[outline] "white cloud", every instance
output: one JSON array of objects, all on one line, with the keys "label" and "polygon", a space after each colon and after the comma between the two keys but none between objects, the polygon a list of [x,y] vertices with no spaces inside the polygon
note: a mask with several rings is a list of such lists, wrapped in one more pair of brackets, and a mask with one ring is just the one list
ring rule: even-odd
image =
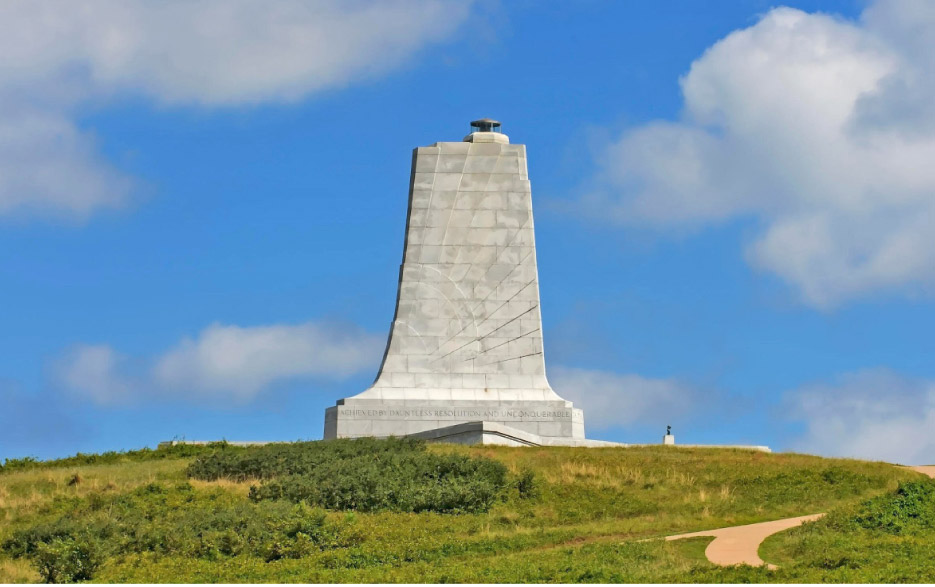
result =
[{"label": "white cloud", "polygon": [[675,380],[667,379],[651,379],[633,374],[620,374],[604,371],[562,367],[549,368],[549,379],[553,387],[560,396],[573,402],[577,408],[582,408],[586,415],[585,425],[590,430],[598,430],[641,423],[656,423],[663,427],[690,410],[695,402],[695,395],[691,388]]},{"label": "white cloud", "polygon": [[55,372],[61,384],[70,391],[76,392],[98,404],[125,403],[138,388],[125,374],[125,359],[108,345],[79,345],[72,348],[56,361]]},{"label": "white cloud", "polygon": [[243,327],[214,324],[206,328],[194,339],[187,338],[155,359],[134,364],[106,345],[85,345],[76,347],[55,363],[56,380],[70,392],[101,404],[120,404],[161,397],[199,401],[207,398],[226,399],[237,402],[248,401],[278,382],[302,378],[342,379],[377,367],[384,342],[383,338],[351,329],[308,323],[297,325],[282,325]]},{"label": "white cloud", "polygon": [[[58,112],[22,108],[0,111],[0,215],[26,210],[31,213],[64,217],[82,220],[97,209],[120,207],[132,186],[129,179],[113,169],[97,155],[93,138],[89,133],[80,131],[67,117]],[[0,99],[0,109],[4,103]]]},{"label": "white cloud", "polygon": [[470,3],[447,0],[282,0],[272,3],[259,0],[73,0],[65,3],[42,0],[9,0],[0,4],[0,171],[0,214],[19,212],[83,217],[95,209],[119,206],[128,194],[128,181],[97,156],[92,137],[70,120],[77,106],[128,94],[140,95],[166,105],[222,106],[295,101],[311,94],[381,75],[404,63],[422,48],[450,37],[469,15]]},{"label": "white cloud", "polygon": [[857,22],[786,8],[773,9],[753,26],[732,33],[705,51],[681,80],[685,110],[680,122],[659,121],[628,131],[605,152],[600,188],[584,201],[589,212],[625,224],[650,225],[662,229],[711,225],[746,216],[759,220],[760,231],[747,247],[747,258],[754,266],[775,273],[795,287],[807,303],[824,308],[871,293],[928,291],[935,283],[935,251],[929,239],[935,228],[935,110],[935,3],[924,1],[875,2]]},{"label": "white cloud", "polygon": [[342,378],[373,367],[379,358],[384,343],[383,338],[341,328],[328,328],[312,323],[293,326],[283,325],[247,328],[214,324],[202,331],[196,340],[186,339],[159,359],[154,368],[155,378],[166,388],[197,390],[202,393],[232,394],[238,397],[249,398],[276,380],[302,376],[319,376]]},{"label": "white cloud", "polygon": [[842,456],[909,464],[930,464],[935,462],[935,382],[902,377],[887,370],[866,370],[842,376],[832,383],[811,385],[786,394],[785,399],[791,416],[804,422],[807,430],[802,437],[793,442],[792,449],[829,456]]}]

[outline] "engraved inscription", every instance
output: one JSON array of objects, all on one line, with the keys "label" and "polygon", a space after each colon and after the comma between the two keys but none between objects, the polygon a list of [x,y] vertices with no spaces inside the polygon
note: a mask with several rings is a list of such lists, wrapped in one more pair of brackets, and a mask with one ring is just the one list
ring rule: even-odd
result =
[{"label": "engraved inscription", "polygon": [[487,409],[455,408],[405,408],[367,409],[339,407],[338,412],[339,416],[353,419],[359,418],[397,420],[444,420],[448,419],[467,420],[481,420],[548,421],[572,418],[572,410]]}]

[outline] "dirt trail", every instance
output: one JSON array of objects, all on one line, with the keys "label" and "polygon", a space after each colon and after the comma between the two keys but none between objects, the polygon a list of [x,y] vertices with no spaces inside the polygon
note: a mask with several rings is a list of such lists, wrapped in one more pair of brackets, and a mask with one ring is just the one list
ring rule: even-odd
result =
[{"label": "dirt trail", "polygon": [[[726,566],[740,564],[759,566],[766,564],[758,556],[759,545],[769,536],[776,533],[822,517],[824,513],[746,525],[675,535],[665,538],[669,541],[685,538],[714,536],[715,538],[707,547],[705,551],[706,558],[714,564]],[[934,478],[935,478],[935,465],[906,467]],[[774,564],[768,567],[775,568]]]},{"label": "dirt trail", "polygon": [[[706,548],[705,555],[712,563],[724,566],[743,564],[754,566],[760,566],[765,563],[758,557],[758,548],[765,538],[776,533],[822,517],[824,513],[759,523],[670,536],[665,540],[675,540],[692,537],[714,536],[715,538]],[[775,568],[772,564],[769,568]]]}]

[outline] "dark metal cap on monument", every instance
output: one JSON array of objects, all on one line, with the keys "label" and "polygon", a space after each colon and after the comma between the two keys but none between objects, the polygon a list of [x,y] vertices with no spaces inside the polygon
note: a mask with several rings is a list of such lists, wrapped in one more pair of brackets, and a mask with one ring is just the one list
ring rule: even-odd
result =
[{"label": "dark metal cap on monument", "polygon": [[489,118],[484,118],[475,120],[470,123],[471,128],[471,132],[502,132],[500,122]]}]

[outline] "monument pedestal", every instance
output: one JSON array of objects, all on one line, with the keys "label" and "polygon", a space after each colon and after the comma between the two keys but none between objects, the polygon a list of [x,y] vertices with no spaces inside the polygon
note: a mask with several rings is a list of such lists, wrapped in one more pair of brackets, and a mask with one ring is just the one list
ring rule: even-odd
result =
[{"label": "monument pedestal", "polygon": [[664,436],[663,440],[663,444],[666,445],[675,445],[675,439],[674,435],[668,434]]},{"label": "monument pedestal", "polygon": [[351,438],[365,436],[383,437],[411,435],[467,422],[480,422],[498,424],[544,439],[585,439],[583,413],[564,400],[545,401],[519,400],[514,401],[378,399],[346,398],[327,410],[325,416],[325,438]]}]

